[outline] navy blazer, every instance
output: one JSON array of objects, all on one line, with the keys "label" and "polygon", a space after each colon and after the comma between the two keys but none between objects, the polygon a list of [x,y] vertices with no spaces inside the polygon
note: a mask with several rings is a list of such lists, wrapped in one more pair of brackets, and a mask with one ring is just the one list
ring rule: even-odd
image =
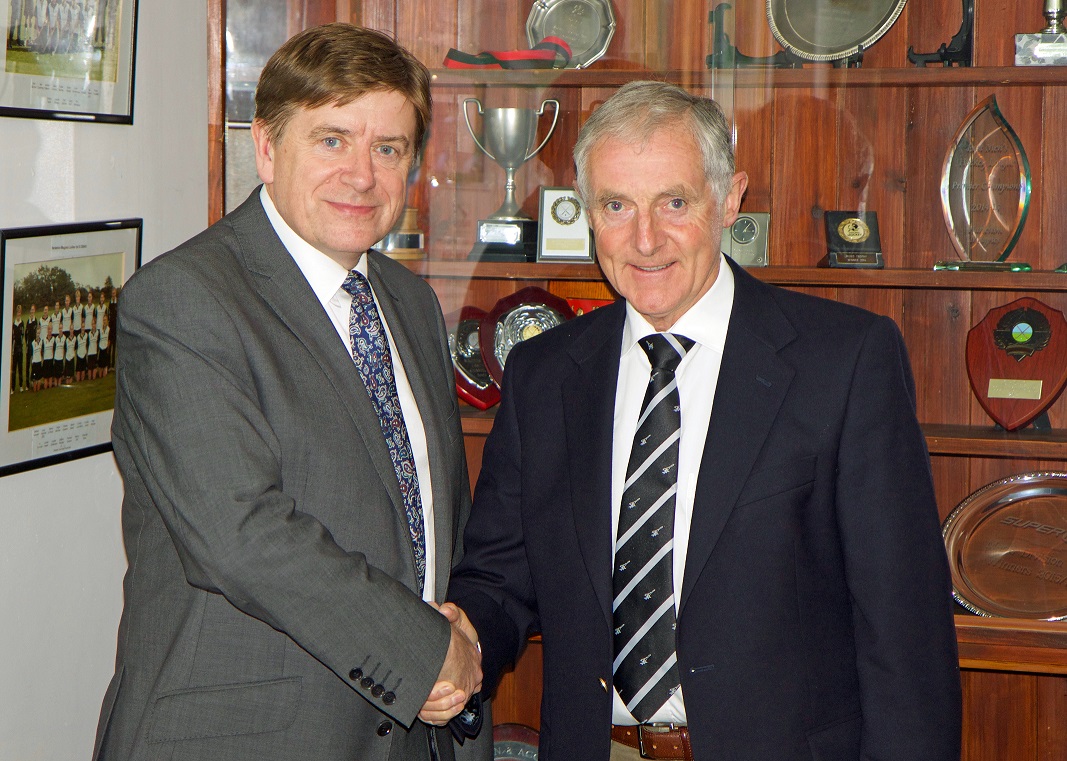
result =
[{"label": "navy blazer", "polygon": [[[949,761],[960,754],[961,698],[950,583],[924,438],[916,420],[913,382],[902,337],[893,321],[857,308],[765,285],[731,262],[737,286],[697,490],[679,607],[677,645],[684,698],[695,759],[762,761]],[[516,346],[506,364],[502,402],[487,443],[466,538],[466,556],[453,575],[449,596],[466,610],[481,636],[487,690],[532,634],[543,635],[544,685],[541,709],[541,759],[607,761],[610,747],[612,635],[611,436],[625,309],[621,300]]]}]

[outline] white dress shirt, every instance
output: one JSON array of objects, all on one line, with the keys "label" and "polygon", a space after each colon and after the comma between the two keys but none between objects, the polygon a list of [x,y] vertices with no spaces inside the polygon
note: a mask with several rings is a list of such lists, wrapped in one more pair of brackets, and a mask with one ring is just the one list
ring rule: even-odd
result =
[{"label": "white dress shirt", "polygon": [[[673,553],[673,579],[676,612],[679,604],[699,469],[703,455],[734,296],[734,279],[725,257],[721,257],[717,279],[707,293],[682,316],[667,332],[686,336],[696,342],[676,369],[680,402],[681,422]],[[627,302],[614,416],[612,462],[612,537],[617,537],[620,509],[626,470],[651,369],[647,355],[637,344],[643,336],[658,332]],[[680,688],[650,721],[686,724],[684,699]],[[613,724],[638,724],[615,689],[613,711]]]},{"label": "white dress shirt", "polygon": [[[260,194],[260,200],[274,229],[306,279],[335,327],[341,342],[338,349],[351,357],[351,349],[349,327],[352,297],[341,287],[349,273],[343,266],[302,239],[285,221],[277,210],[264,186]],[[384,313],[378,309],[388,337],[398,396],[413,453],[423,511],[426,563],[423,600],[433,601],[435,585],[435,554],[432,489],[427,440],[422,419]],[[355,269],[367,277],[367,258],[364,252]]]}]

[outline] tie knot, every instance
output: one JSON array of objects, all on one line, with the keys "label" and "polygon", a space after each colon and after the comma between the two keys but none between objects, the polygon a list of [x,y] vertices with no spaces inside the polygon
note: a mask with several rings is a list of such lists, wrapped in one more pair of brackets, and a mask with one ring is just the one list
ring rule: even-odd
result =
[{"label": "tie knot", "polygon": [[649,335],[641,339],[639,343],[647,355],[653,370],[664,370],[673,373],[689,349],[694,345],[694,341],[684,336],[665,333],[658,333]]},{"label": "tie knot", "polygon": [[342,289],[355,298],[363,297],[364,298],[371,297],[371,293],[369,284],[365,276],[356,270],[351,270],[342,285]]}]

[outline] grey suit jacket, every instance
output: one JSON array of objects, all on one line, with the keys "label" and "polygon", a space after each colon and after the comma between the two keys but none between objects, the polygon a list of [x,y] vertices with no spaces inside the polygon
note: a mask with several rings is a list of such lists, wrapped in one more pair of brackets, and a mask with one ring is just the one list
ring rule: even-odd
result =
[{"label": "grey suit jacket", "polygon": [[[446,620],[420,599],[402,497],[376,415],[346,348],[305,279],[269,224],[256,192],[242,206],[200,235],[139,270],[124,288],[113,443],[125,488],[122,525],[129,566],[124,582],[125,604],[119,631],[116,674],[105,696],[94,757],[104,759],[427,759],[430,731],[415,718],[443,663],[450,637]],[[369,276],[417,401],[428,439],[434,502],[437,598],[442,600],[450,569],[459,559],[461,534],[470,503],[461,428],[440,307],[427,284],[384,256],[370,253]],[[442,758],[452,758],[451,740],[446,730],[436,731]]]}]

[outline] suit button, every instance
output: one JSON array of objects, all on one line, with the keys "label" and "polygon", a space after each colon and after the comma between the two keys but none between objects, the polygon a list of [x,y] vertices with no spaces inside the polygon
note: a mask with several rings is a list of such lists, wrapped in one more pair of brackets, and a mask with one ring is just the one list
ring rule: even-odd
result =
[{"label": "suit button", "polygon": [[373,697],[377,698],[382,696],[385,690],[382,684],[377,684],[371,689],[371,693]]},{"label": "suit button", "polygon": [[372,678],[368,676],[363,678],[360,683],[361,687],[365,689],[369,689],[375,684]]},{"label": "suit button", "polygon": [[382,702],[386,705],[391,705],[395,702],[396,698],[395,693],[390,691],[382,695]]},{"label": "suit button", "polygon": [[378,736],[383,737],[389,735],[392,729],[392,722],[387,720],[380,723],[377,728],[376,732]]},{"label": "suit button", "polygon": [[363,676],[363,671],[359,668],[354,668],[349,673],[349,678],[353,681],[359,681]]}]

